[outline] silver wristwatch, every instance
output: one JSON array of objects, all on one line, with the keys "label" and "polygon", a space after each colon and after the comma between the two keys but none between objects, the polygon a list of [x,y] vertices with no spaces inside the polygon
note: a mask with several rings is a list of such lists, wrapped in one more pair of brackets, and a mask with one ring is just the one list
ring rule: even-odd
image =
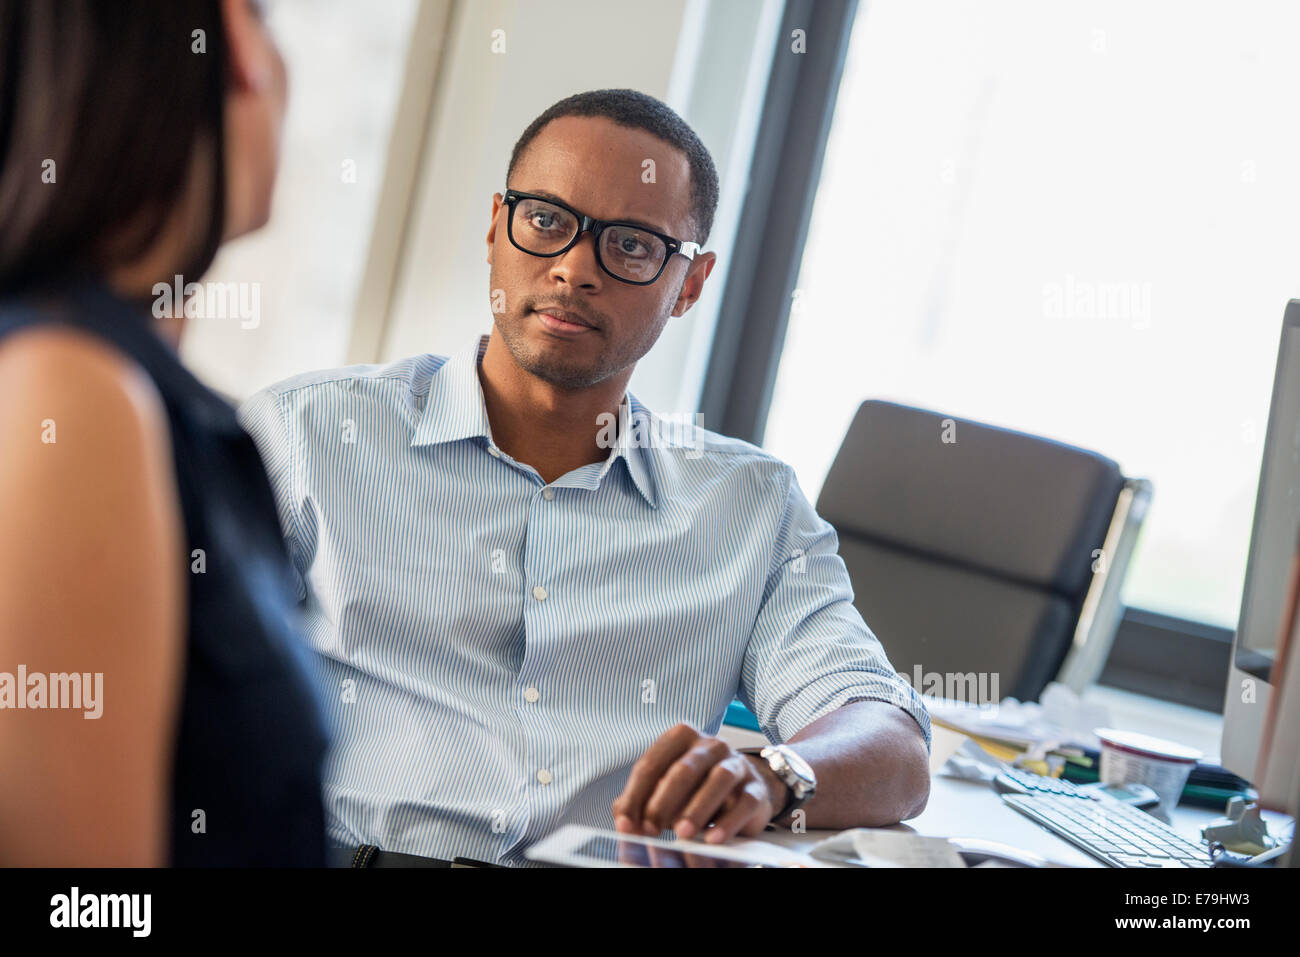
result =
[{"label": "silver wristwatch", "polygon": [[741,749],[740,753],[757,754],[766,761],[775,775],[786,784],[790,795],[784,807],[772,817],[772,821],[780,820],[807,804],[815,796],[816,784],[815,774],[806,761],[787,745],[780,745]]}]

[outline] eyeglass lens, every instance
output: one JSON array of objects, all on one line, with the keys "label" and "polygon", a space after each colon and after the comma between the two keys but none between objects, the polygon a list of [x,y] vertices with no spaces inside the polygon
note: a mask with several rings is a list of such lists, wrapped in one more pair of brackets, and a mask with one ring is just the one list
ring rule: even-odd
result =
[{"label": "eyeglass lens", "polygon": [[[598,253],[600,261],[613,274],[633,282],[643,282],[655,277],[667,254],[667,248],[663,240],[652,233],[631,226],[613,225],[605,228],[601,234]],[[526,251],[538,255],[551,255],[562,249],[572,240],[578,229],[579,221],[569,211],[541,200],[519,198],[512,211],[512,236],[516,243]]]}]

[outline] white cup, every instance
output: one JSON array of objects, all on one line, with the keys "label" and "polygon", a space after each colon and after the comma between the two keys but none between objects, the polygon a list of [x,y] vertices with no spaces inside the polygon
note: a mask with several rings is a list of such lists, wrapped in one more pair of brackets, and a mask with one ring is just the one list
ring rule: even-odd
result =
[{"label": "white cup", "polygon": [[1178,802],[1191,770],[1203,755],[1199,750],[1141,733],[1108,728],[1098,728],[1093,730],[1101,742],[1100,781],[1108,785],[1139,783],[1150,787],[1160,798],[1159,811],[1166,819]]}]

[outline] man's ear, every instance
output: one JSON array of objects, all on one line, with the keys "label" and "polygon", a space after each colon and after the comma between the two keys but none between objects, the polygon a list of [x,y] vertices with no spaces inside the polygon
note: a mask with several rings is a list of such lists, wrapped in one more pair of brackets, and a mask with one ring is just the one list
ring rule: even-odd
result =
[{"label": "man's ear", "polygon": [[707,252],[696,256],[692,261],[677,300],[672,311],[671,316],[681,317],[697,300],[702,292],[703,285],[705,280],[711,272],[716,262],[716,254],[712,252]]},{"label": "man's ear", "polygon": [[490,227],[486,236],[486,240],[488,248],[487,263],[492,265],[492,256],[495,243],[495,234],[499,212],[503,204],[503,195],[500,193],[494,193]]},{"label": "man's ear", "polygon": [[262,33],[263,25],[252,5],[245,0],[222,0],[221,9],[230,80],[239,92],[262,93],[270,87],[273,73],[270,51]]}]

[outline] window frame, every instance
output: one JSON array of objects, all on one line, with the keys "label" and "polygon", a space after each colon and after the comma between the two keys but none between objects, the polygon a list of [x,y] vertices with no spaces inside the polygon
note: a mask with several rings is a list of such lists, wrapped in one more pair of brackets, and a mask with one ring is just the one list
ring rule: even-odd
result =
[{"label": "window frame", "polygon": [[[851,34],[860,7],[857,0],[786,0],[750,171],[749,184],[700,397],[700,411],[714,430],[761,446],[776,382],[792,304]],[[1234,632],[1220,626],[1126,606],[1098,683],[1222,714]],[[790,55],[785,48],[800,29],[807,39],[806,52]],[[1166,664],[1175,652],[1181,673],[1171,681]]]}]

